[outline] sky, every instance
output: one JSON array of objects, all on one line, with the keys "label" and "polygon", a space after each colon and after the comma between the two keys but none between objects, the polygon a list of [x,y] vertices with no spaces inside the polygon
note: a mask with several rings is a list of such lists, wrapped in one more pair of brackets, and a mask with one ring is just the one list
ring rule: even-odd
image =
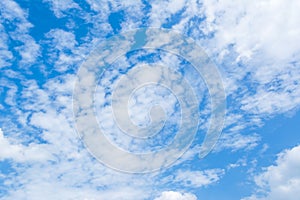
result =
[{"label": "sky", "polygon": [[1,0],[0,8],[0,199],[7,200],[65,199],[76,200],[219,200],[299,200],[300,184],[300,44],[300,2],[296,0],[233,1],[229,0],[180,0],[176,1],[140,0],[119,1],[77,0]]}]

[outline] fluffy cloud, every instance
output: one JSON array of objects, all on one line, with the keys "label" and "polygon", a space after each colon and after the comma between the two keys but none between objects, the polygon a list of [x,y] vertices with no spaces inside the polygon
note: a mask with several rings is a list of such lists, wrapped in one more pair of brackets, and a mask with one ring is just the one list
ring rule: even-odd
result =
[{"label": "fluffy cloud", "polygon": [[205,32],[215,32],[213,41],[218,43],[216,47],[222,49],[227,48],[228,45],[233,44],[235,49],[239,55],[238,58],[251,58],[253,54],[257,51],[263,52],[264,58],[279,60],[289,60],[297,54],[299,55],[300,44],[293,42],[299,40],[300,33],[299,22],[300,15],[298,11],[300,6],[299,1],[295,0],[289,1],[288,5],[284,0],[245,1],[233,2],[234,1],[226,0],[216,1],[204,0],[203,3],[204,10],[206,17],[205,21],[206,25],[204,28]]},{"label": "fluffy cloud", "polygon": [[166,192],[162,192],[161,196],[157,198],[154,199],[156,200],[197,200],[197,198],[194,194],[188,193],[183,193],[172,191],[164,191]]},{"label": "fluffy cloud", "polygon": [[[228,95],[235,93],[239,90],[244,94],[240,100],[242,105],[241,109],[256,115],[271,115],[277,113],[282,113],[297,108],[300,102],[299,93],[299,82],[300,72],[298,67],[299,63],[300,47],[299,43],[295,42],[300,40],[300,32],[299,23],[300,15],[298,11],[300,7],[299,1],[293,0],[287,4],[285,0],[245,1],[235,2],[227,0],[215,1],[211,1],[203,0],[203,10],[206,17],[202,31],[209,33],[213,33],[213,37],[203,43],[209,47],[207,49],[211,55],[218,55],[213,58],[221,63],[228,63],[221,70],[225,79],[225,87]],[[242,79],[247,85],[241,84]],[[253,89],[253,93],[248,91]],[[242,65],[242,68],[236,64]]]},{"label": "fluffy cloud", "polygon": [[286,150],[279,154],[275,165],[272,165],[266,168],[264,172],[259,175],[255,177],[255,182],[259,188],[258,192],[262,192],[265,193],[265,196],[261,197],[256,194],[250,197],[245,198],[244,200],[260,199],[271,200],[299,200],[300,184],[300,171],[299,173],[300,165],[300,145],[290,149]]},{"label": "fluffy cloud", "polygon": [[17,162],[39,161],[43,161],[48,159],[52,156],[48,152],[44,145],[30,144],[32,145],[26,146],[19,144],[13,144],[8,138],[4,137],[4,135],[1,129],[0,130],[0,145],[1,149],[0,154],[0,162],[5,159],[11,159]]}]

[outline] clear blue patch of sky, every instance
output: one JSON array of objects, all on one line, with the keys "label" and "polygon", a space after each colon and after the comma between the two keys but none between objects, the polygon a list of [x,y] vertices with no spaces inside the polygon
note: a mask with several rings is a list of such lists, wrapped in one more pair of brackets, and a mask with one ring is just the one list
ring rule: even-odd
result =
[{"label": "clear blue patch of sky", "polygon": [[169,28],[167,29],[173,28],[171,27],[179,23],[182,18],[183,13],[185,12],[186,8],[184,8],[180,10],[174,14],[173,14],[168,18],[167,18],[165,23],[163,25],[162,23],[162,28]]},{"label": "clear blue patch of sky", "polygon": [[287,114],[283,115],[279,115],[270,120],[266,122],[265,126],[261,128],[256,132],[263,138],[261,142],[266,144],[270,147],[264,152],[259,160],[259,164],[265,166],[269,166],[267,165],[273,164],[277,154],[281,152],[285,149],[290,149],[300,144],[300,110],[288,116]]},{"label": "clear blue patch of sky", "polygon": [[123,10],[119,10],[121,11],[114,12],[109,15],[108,20],[108,21],[112,28],[114,33],[116,34],[119,33],[122,27],[122,22],[124,22],[125,16],[125,12]]}]

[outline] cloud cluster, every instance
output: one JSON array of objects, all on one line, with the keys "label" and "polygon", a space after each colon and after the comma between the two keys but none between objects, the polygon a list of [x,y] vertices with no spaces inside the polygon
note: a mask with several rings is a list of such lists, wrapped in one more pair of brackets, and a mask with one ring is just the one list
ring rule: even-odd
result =
[{"label": "cloud cluster", "polygon": [[[215,152],[219,152],[225,149],[235,150],[244,149],[249,150],[257,146],[261,140],[260,136],[253,131],[245,131],[250,127],[263,125],[262,121],[278,114],[299,109],[300,100],[300,72],[299,68],[300,40],[299,12],[300,4],[297,0],[286,1],[282,0],[246,1],[215,0],[165,1],[116,1],[112,2],[92,0],[87,0],[86,5],[71,1],[45,0],[56,17],[68,21],[65,27],[51,27],[40,42],[29,34],[34,25],[28,20],[30,12],[11,0],[1,0],[0,6],[0,73],[1,111],[1,125],[5,133],[0,130],[0,161],[9,160],[16,173],[12,176],[0,176],[8,192],[3,199],[22,199],[25,195],[30,199],[138,199],[148,199],[152,197],[156,200],[197,200],[196,195],[189,193],[170,191],[174,188],[162,188],[167,181],[179,186],[183,189],[203,187],[218,182],[226,172],[221,169],[193,170],[185,169],[172,171],[163,175],[171,178],[160,184],[157,175],[137,176],[119,173],[107,168],[94,159],[83,146],[74,130],[71,102],[74,77],[68,70],[76,70],[94,44],[99,40],[103,40],[114,31],[108,20],[110,14],[124,11],[124,19],[119,21],[122,32],[143,25],[159,27],[171,27],[191,37],[204,47],[213,60],[218,64],[221,71],[229,101],[225,131]],[[246,199],[282,199],[297,200],[300,186],[299,164],[300,146],[281,152],[275,164],[266,168],[263,173],[256,176],[255,181],[259,191]],[[38,77],[43,73],[37,75],[37,79],[47,77],[47,80],[36,80],[29,68],[35,65],[46,74],[51,72],[51,76]],[[87,33],[75,29],[85,26]],[[41,49],[44,50],[42,65],[40,61]],[[81,19],[80,23],[76,24],[75,16]],[[167,63],[174,63],[174,59],[170,57]],[[198,153],[199,145],[193,151]],[[49,65],[46,71],[43,65]],[[51,71],[63,73],[58,75]]]},{"label": "cloud cluster", "polygon": [[282,199],[291,200],[299,200],[300,184],[300,174],[299,170],[300,166],[300,145],[291,149],[287,149],[279,154],[275,164],[265,168],[263,172],[255,177],[255,182],[258,187],[257,194],[250,197],[244,198],[244,200],[264,199],[267,200],[284,200]]}]

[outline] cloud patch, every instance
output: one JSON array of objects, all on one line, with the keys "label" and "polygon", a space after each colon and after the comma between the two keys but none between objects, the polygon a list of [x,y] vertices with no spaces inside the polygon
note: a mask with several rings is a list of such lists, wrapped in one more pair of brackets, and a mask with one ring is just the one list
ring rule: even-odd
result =
[{"label": "cloud patch", "polygon": [[[282,199],[291,200],[299,200],[300,184],[300,171],[299,173],[300,165],[300,145],[290,149],[285,150],[279,154],[275,164],[268,167],[260,174],[255,177],[255,182],[258,187],[257,194],[255,194],[250,197],[244,198],[244,200],[264,199],[265,200],[284,200]],[[263,194],[262,196],[258,194]]]},{"label": "cloud patch", "polygon": [[161,196],[158,197],[153,200],[197,200],[197,198],[194,194],[188,193],[183,193],[172,191],[164,191],[166,192],[162,192]]}]

